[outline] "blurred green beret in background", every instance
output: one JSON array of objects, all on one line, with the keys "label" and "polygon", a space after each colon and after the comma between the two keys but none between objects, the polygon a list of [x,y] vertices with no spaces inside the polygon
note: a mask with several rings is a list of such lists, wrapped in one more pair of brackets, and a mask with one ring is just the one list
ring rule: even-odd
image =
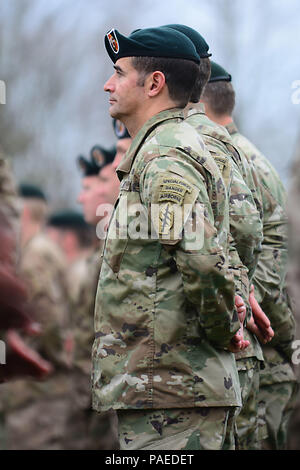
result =
[{"label": "blurred green beret in background", "polygon": [[61,211],[55,212],[49,216],[48,220],[47,225],[63,229],[73,229],[89,227],[89,224],[87,224],[82,214],[78,212],[71,210],[66,209]]},{"label": "blurred green beret in background", "polygon": [[209,81],[209,83],[219,81],[226,81],[231,82],[232,78],[230,74],[222,67],[215,62],[213,61],[211,61],[211,75]]},{"label": "blurred green beret in background", "polygon": [[116,136],[118,139],[131,138],[126,127],[125,126],[120,120],[114,118],[113,120],[113,124],[114,132]]},{"label": "blurred green beret in background", "polygon": [[18,188],[18,195],[24,198],[33,198],[40,199],[45,201],[47,200],[45,195],[41,188],[35,185],[27,183],[21,183]]},{"label": "blurred green beret in background", "polygon": [[115,146],[110,149],[105,149],[104,147],[97,145],[92,147],[90,153],[90,157],[89,159],[81,155],[77,159],[80,168],[84,176],[89,176],[98,175],[100,170],[105,166],[113,162],[116,152]]}]

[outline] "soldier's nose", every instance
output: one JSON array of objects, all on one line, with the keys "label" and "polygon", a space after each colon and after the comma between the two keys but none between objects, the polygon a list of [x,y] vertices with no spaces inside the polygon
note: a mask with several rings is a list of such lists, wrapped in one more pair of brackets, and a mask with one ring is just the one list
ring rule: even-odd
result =
[{"label": "soldier's nose", "polygon": [[107,81],[104,85],[104,91],[109,92],[113,91],[112,77],[111,76],[109,80],[107,80]]}]

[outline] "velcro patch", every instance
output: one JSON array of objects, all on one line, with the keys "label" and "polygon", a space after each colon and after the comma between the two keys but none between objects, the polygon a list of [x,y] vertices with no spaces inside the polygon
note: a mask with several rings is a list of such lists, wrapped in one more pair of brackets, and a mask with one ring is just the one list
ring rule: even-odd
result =
[{"label": "velcro patch", "polygon": [[183,202],[186,192],[191,193],[192,191],[192,186],[188,183],[179,179],[175,178],[163,177],[160,183],[160,189],[159,198],[158,202],[172,202],[181,205]]},{"label": "velcro patch", "polygon": [[159,213],[159,234],[162,235],[169,235],[169,234],[174,222],[174,214],[173,207],[171,203],[167,203],[161,205]]}]

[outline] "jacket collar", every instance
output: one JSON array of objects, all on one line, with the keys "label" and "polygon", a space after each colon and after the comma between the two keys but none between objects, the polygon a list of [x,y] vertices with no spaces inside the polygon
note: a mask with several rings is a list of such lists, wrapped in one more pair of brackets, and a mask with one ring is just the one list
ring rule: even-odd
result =
[{"label": "jacket collar", "polygon": [[184,117],[186,118],[192,115],[197,114],[201,114],[205,115],[205,107],[204,103],[199,102],[197,103],[189,103],[184,109]]},{"label": "jacket collar", "polygon": [[139,131],[133,140],[130,147],[123,158],[116,171],[120,180],[121,181],[125,175],[129,173],[132,167],[133,162],[142,144],[147,137],[153,130],[156,127],[165,122],[169,120],[178,119],[184,120],[183,109],[179,108],[174,108],[166,110],[160,112],[148,120]]},{"label": "jacket collar", "polygon": [[232,122],[225,126],[230,135],[232,135],[238,133],[238,129],[235,123],[232,120]]}]

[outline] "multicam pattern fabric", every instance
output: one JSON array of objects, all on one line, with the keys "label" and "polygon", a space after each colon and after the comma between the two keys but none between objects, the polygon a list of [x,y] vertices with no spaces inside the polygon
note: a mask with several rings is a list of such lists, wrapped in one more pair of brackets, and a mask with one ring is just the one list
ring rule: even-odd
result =
[{"label": "multicam pattern fabric", "polygon": [[[255,288],[255,295],[257,300],[270,319],[275,335],[271,343],[276,350],[278,358],[278,363],[282,363],[282,354],[290,361],[293,351],[291,346],[295,335],[295,322],[291,309],[286,286],[287,260],[287,242],[288,232],[286,202],[286,193],[278,175],[266,158],[257,150],[255,146],[239,133],[233,122],[228,128],[235,144],[243,150],[248,160],[252,162],[257,173],[260,186],[263,209],[263,240],[261,252],[253,281]],[[277,380],[274,374],[270,384]]]},{"label": "multicam pattern fabric", "polygon": [[[260,404],[262,404],[266,411],[265,415],[268,437],[262,441],[261,449],[265,450],[286,450],[287,448],[289,423],[294,407],[294,402],[297,389],[297,384],[292,381],[287,382],[275,383],[274,384],[260,387],[259,398]],[[291,435],[295,434],[295,437],[297,441],[298,429],[290,429]]]},{"label": "multicam pattern fabric", "polygon": [[[290,300],[288,296],[286,283],[287,267],[287,240],[288,232],[286,202],[286,193],[278,175],[270,163],[258,150],[255,146],[239,133],[234,123],[226,126],[235,144],[244,151],[248,161],[252,163],[257,174],[260,190],[263,209],[263,236],[262,251],[259,257],[258,263],[253,280],[256,298],[262,308],[269,318],[275,333],[273,340],[268,346],[263,346],[265,365],[260,374],[260,385],[259,400],[263,392],[265,398],[267,428],[271,430],[274,423],[277,422],[277,432],[284,425],[285,417],[282,410],[291,406],[289,394],[284,394],[280,397],[281,402],[286,400],[284,406],[274,407],[272,395],[273,386],[285,383],[294,383],[296,379],[291,364],[291,359],[293,352],[292,344],[295,337],[295,321],[291,309]],[[276,418],[267,411],[270,407],[275,414]],[[277,441],[273,439],[273,445]]]},{"label": "multicam pattern fabric", "polygon": [[[257,208],[254,197],[258,198],[257,193],[252,194],[241,174],[242,160],[226,129],[210,120],[205,114],[204,104],[200,103],[187,106],[185,110],[186,121],[200,134],[207,148],[217,163],[225,180],[228,184],[229,194],[229,216],[231,240],[230,249],[230,262],[233,272],[238,272],[235,276],[236,293],[242,296],[246,305],[248,304],[249,292],[249,280],[247,276],[251,277],[257,264],[262,238],[262,228],[261,215]],[[262,352],[258,342],[252,333],[246,331],[245,336],[250,342],[250,346],[244,351],[235,357],[255,357],[259,360],[263,360]],[[224,177],[224,173],[228,175],[228,165],[232,168],[231,177]]]},{"label": "multicam pattern fabric", "polygon": [[33,314],[36,319],[41,325],[43,333],[34,340],[35,348],[57,367],[69,368],[73,359],[65,346],[70,333],[70,314],[69,310],[67,289],[65,280],[66,274],[66,262],[63,254],[57,246],[45,235],[42,233],[33,237],[25,246],[22,252],[19,269],[21,275],[24,279],[28,289],[29,299],[34,306],[34,310]]},{"label": "multicam pattern fabric", "polygon": [[67,292],[65,284],[65,264],[63,255],[54,243],[43,234],[39,234],[31,239],[24,248],[21,257],[19,270],[27,284],[30,301],[34,307],[32,314],[42,327],[42,334],[34,338],[27,339],[31,347],[53,364],[54,371],[45,382],[26,380],[20,380],[6,384],[2,387],[1,391],[5,405],[5,415],[8,449],[35,449],[37,445],[42,449],[63,448],[63,441],[66,431],[66,423],[69,404],[70,382],[70,370],[72,363],[72,353],[69,348],[70,325]]},{"label": "multicam pattern fabric", "polygon": [[260,363],[254,356],[253,358],[239,359],[238,363],[240,384],[241,384],[242,398],[242,407],[241,412],[237,415],[236,422],[238,438],[238,450],[260,450],[260,431],[259,420],[262,413],[258,408],[259,406],[258,396],[259,390],[259,385]]},{"label": "multicam pattern fabric", "polygon": [[[230,136],[224,127],[218,125],[209,119],[205,114],[204,104],[201,103],[190,105],[185,109],[186,121],[201,135],[206,147],[210,152],[219,166],[222,174],[226,168],[226,161],[229,160],[232,171],[231,179],[228,182],[230,198],[230,232],[233,238],[233,245],[236,249],[244,266],[248,269],[248,274],[251,279],[256,267],[262,239],[262,229],[261,212],[258,210],[256,202],[258,198],[256,191],[249,189],[254,187],[253,182],[249,184],[249,178],[246,180],[243,174],[251,172],[247,169],[247,161],[243,158],[243,154],[236,149]],[[224,178],[225,182],[229,178]],[[260,210],[260,204],[258,206]]]},{"label": "multicam pattern fabric", "polygon": [[[138,133],[118,170],[121,181],[120,196],[108,230],[96,299],[95,318],[96,336],[93,347],[93,406],[95,410],[118,409],[213,407],[240,406],[240,392],[234,356],[226,349],[239,324],[233,305],[234,287],[227,265],[227,245],[229,225],[227,191],[217,165],[205,148],[202,140],[192,127],[183,122],[183,111],[175,109],[162,112],[150,119]],[[185,234],[185,217],[181,218],[181,225],[169,220],[170,212],[181,214],[186,204],[194,222],[200,224],[196,232],[204,235],[199,245],[191,244]],[[139,222],[142,231],[148,221],[147,235],[151,234],[151,224],[156,237],[132,239],[126,234],[117,238],[114,232],[122,233],[136,222],[136,203],[143,214]],[[177,189],[173,191],[182,201],[182,205],[168,200],[157,206],[159,200],[166,197],[175,184]],[[170,229],[168,235],[161,234],[161,217]],[[201,216],[198,220],[195,214],[199,207]],[[124,207],[128,209],[128,217],[124,217]],[[156,213],[150,210],[159,207]]]},{"label": "multicam pattern fabric", "polygon": [[68,278],[69,289],[71,304],[71,315],[72,327],[74,338],[74,367],[79,369],[83,373],[90,379],[91,363],[91,352],[94,336],[94,312],[95,298],[100,269],[102,245],[102,240],[101,245],[97,245],[90,254],[80,260],[80,270],[76,270],[76,279],[74,279],[74,272]]},{"label": "multicam pattern fabric", "polygon": [[121,450],[235,450],[234,431],[234,419],[235,407],[227,408],[217,407],[215,408],[173,409],[148,411],[132,410],[123,410],[118,412]]},{"label": "multicam pattern fabric", "polygon": [[101,254],[104,242],[100,241],[91,253],[76,262],[68,276],[68,281],[71,305],[72,328],[74,339],[74,352],[73,367],[71,373],[71,385],[69,414],[67,424],[68,431],[65,440],[65,449],[96,450],[119,449],[116,412],[112,411],[101,413],[93,412],[91,406],[91,352],[94,336],[94,308],[97,285],[101,263]]}]

